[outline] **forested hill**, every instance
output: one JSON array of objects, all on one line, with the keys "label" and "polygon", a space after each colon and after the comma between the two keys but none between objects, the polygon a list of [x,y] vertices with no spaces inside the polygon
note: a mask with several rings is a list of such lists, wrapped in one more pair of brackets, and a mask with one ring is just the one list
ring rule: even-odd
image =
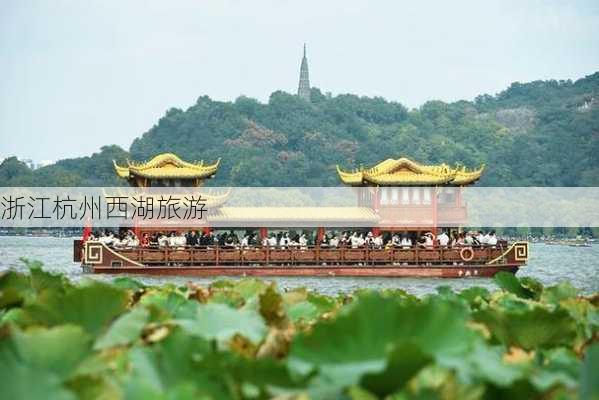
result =
[{"label": "forested hill", "polygon": [[347,169],[371,165],[383,159],[405,156],[426,163],[461,163],[472,168],[485,162],[487,169],[480,184],[496,186],[599,186],[599,72],[577,81],[537,81],[525,84],[515,83],[496,96],[482,95],[471,101],[449,103],[431,101],[412,111],[398,103],[379,98],[360,97],[353,95],[324,96],[318,89],[312,89],[312,102],[308,103],[293,95],[279,91],[272,94],[267,105],[243,96],[232,102],[217,102],[204,95],[188,110],[170,109],[150,130],[134,141],[128,153],[116,146],[107,146],[91,157],[63,160],[52,166],[31,171],[13,158],[5,160],[0,167],[0,185],[113,185],[118,183],[112,170],[111,159],[145,160],[160,152],[174,152],[184,159],[212,161],[222,157],[221,167],[211,185],[284,186],[339,185],[335,163]]}]

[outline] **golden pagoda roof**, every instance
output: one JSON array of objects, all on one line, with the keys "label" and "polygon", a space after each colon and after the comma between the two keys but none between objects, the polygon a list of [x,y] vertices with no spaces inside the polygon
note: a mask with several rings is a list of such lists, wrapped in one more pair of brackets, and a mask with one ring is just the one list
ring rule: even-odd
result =
[{"label": "golden pagoda roof", "polygon": [[485,167],[483,163],[477,170],[469,170],[464,167],[459,167],[453,168],[444,163],[439,165],[424,165],[405,158],[398,159],[387,159],[370,168],[366,169],[355,170],[350,172],[344,171],[337,166],[337,171],[343,183],[354,186],[372,185],[387,186],[421,186],[454,185],[461,186],[473,183],[480,178]]},{"label": "golden pagoda roof", "polygon": [[176,155],[172,153],[164,153],[158,155],[146,162],[138,163],[127,160],[127,167],[120,166],[113,160],[115,170],[118,176],[122,178],[128,178],[132,176],[138,176],[151,179],[190,179],[205,178],[213,176],[217,170],[220,162],[220,158],[214,164],[205,165],[203,161],[189,162],[184,161]]}]

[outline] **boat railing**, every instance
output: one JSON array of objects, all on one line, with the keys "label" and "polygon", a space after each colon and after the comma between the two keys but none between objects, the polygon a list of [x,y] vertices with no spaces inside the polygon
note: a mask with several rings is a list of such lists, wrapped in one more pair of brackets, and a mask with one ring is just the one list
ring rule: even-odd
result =
[{"label": "boat railing", "polygon": [[[501,255],[505,249],[502,243],[495,246],[465,246],[453,247],[437,246],[423,247],[419,246],[374,248],[370,247],[334,247],[314,245],[306,246],[227,246],[212,245],[204,246],[181,246],[112,248],[119,254],[127,258],[145,265],[206,265],[266,266],[277,265],[291,266],[298,265],[353,265],[360,266],[389,264],[393,265],[416,264],[432,265],[452,263],[456,265],[471,264],[482,264]],[[471,253],[461,251],[464,249],[471,249]]]}]

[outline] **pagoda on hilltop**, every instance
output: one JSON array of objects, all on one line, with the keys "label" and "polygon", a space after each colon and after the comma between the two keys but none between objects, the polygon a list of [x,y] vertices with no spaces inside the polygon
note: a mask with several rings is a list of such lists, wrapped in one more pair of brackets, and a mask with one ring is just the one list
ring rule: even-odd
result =
[{"label": "pagoda on hilltop", "polygon": [[303,53],[303,57],[301,62],[299,82],[297,95],[301,98],[309,102],[310,102],[311,98],[311,91],[310,87],[309,76],[308,63],[306,53],[306,46],[304,43]]}]

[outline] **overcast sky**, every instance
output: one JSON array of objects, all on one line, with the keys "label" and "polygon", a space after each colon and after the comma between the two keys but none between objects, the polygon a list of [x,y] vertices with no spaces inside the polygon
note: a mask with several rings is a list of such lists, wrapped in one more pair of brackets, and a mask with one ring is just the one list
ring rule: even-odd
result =
[{"label": "overcast sky", "polygon": [[599,70],[599,1],[357,1],[349,0],[327,1],[224,1],[118,1],[2,0],[0,14],[0,158],[12,155],[40,160],[89,155],[105,144],[116,143],[127,149],[134,138],[149,130],[169,107],[188,108],[203,94],[219,100],[233,100],[242,94],[266,101],[273,90],[296,91],[303,42],[307,42],[311,83],[326,92],[381,96],[414,108],[431,99],[450,101],[473,98],[480,93],[497,93],[515,81],[525,82],[540,79],[577,79]]}]

